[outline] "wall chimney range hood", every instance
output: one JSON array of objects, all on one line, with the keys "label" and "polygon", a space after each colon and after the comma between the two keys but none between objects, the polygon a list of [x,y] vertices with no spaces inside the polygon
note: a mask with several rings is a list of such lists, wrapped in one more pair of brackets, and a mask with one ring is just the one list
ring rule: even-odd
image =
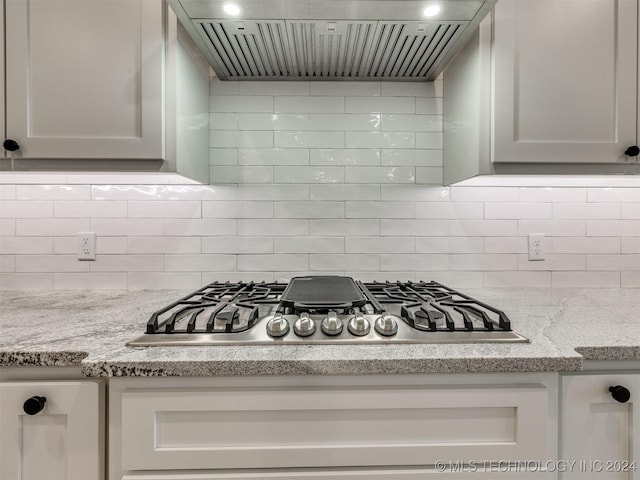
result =
[{"label": "wall chimney range hood", "polygon": [[[218,77],[223,80],[383,80],[432,81],[440,74],[447,64],[466,43],[497,0],[228,0],[168,0],[180,21],[203,52]],[[426,7],[439,12],[432,16],[424,16]]]}]

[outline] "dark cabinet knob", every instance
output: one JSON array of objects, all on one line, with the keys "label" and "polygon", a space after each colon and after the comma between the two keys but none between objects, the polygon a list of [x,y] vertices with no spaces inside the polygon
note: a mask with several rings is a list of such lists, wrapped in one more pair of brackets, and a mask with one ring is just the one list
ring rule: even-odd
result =
[{"label": "dark cabinet knob", "polygon": [[640,148],[636,145],[635,145],[628,147],[625,151],[625,155],[629,157],[637,157],[640,153]]},{"label": "dark cabinet knob", "polygon": [[625,403],[629,401],[630,397],[630,391],[626,388],[622,386],[618,385],[618,386],[609,386],[609,392],[611,392],[612,397],[617,401],[621,403]]},{"label": "dark cabinet knob", "polygon": [[3,148],[8,151],[12,151],[12,152],[20,149],[20,145],[14,140],[10,139],[8,139],[3,142]]},{"label": "dark cabinet knob", "polygon": [[42,396],[32,396],[24,402],[23,406],[24,412],[28,415],[34,415],[38,413],[43,410],[46,402],[46,397]]}]

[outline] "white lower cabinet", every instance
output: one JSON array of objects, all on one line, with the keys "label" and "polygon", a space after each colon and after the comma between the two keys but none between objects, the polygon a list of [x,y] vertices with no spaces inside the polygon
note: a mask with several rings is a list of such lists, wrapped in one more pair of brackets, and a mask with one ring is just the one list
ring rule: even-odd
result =
[{"label": "white lower cabinet", "polygon": [[[577,462],[575,468],[563,475],[563,479],[579,480],[596,479],[619,480],[640,480],[640,373],[618,374],[603,373],[597,374],[562,376],[562,426],[561,457],[566,460],[573,460]],[[609,389],[618,385],[630,391],[630,399],[623,403],[615,399]]]},{"label": "white lower cabinet", "polygon": [[[273,478],[310,480],[321,479],[360,479],[409,480],[427,478],[522,478],[525,473],[516,471],[516,462],[548,461],[556,459],[557,392],[555,375],[534,375],[524,383],[506,375],[484,376],[304,377],[221,379],[114,379],[110,381],[110,479],[230,479]],[[536,472],[525,478],[557,478],[555,473]]]},{"label": "white lower cabinet", "polygon": [[7,480],[99,480],[104,478],[103,404],[100,384],[94,381],[85,380],[81,381],[46,381],[0,382],[0,479]]}]

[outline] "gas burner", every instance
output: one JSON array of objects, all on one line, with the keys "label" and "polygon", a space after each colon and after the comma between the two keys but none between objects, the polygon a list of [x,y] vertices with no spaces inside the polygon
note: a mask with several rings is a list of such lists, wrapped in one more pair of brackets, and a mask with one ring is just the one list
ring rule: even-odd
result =
[{"label": "gas burner", "polygon": [[146,333],[129,342],[128,346],[189,345],[356,344],[467,343],[525,343],[530,341],[511,329],[511,322],[503,311],[436,282],[358,282],[349,277],[329,276],[294,277],[289,283],[219,282],[212,283],[152,314],[146,326]]}]

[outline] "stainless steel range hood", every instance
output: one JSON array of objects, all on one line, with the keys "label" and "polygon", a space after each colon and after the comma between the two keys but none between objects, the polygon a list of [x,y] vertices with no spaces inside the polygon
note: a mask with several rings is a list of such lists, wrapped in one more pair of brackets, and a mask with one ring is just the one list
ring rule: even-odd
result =
[{"label": "stainless steel range hood", "polygon": [[[228,0],[168,0],[174,11],[194,40],[200,47],[219,78],[225,80],[382,80],[430,81],[435,79],[470,37],[497,0]],[[428,5],[438,5],[442,8],[438,16],[427,18],[421,13]],[[236,4],[242,12],[236,17],[225,13],[224,6],[229,3]]]}]

